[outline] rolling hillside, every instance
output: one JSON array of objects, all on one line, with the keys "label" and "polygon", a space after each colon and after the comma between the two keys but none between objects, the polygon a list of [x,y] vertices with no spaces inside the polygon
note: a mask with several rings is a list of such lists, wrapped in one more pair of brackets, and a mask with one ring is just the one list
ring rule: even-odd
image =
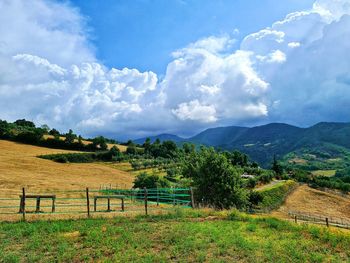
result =
[{"label": "rolling hillside", "polygon": [[[175,135],[168,135],[167,139],[175,138],[174,141],[179,142],[191,142],[200,145],[212,146],[226,150],[238,150],[248,154],[250,158],[264,166],[269,166],[275,154],[280,158],[284,158],[286,162],[297,159],[305,160],[308,165],[319,165],[320,162],[329,162],[324,169],[340,169],[344,168],[344,162],[340,165],[332,163],[332,160],[348,161],[350,157],[350,123],[332,123],[322,122],[308,128],[303,128],[281,123],[273,123],[261,126],[249,128],[232,126],[228,127],[221,127],[208,129],[190,138],[182,139]],[[315,161],[304,159],[305,155],[314,157]],[[153,136],[152,140],[159,138],[165,140],[165,136]]]},{"label": "rolling hillside", "polygon": [[22,144],[4,140],[0,140],[0,188],[2,197],[13,190],[17,191],[24,186],[30,191],[44,191],[48,189],[70,190],[83,189],[87,186],[93,188],[99,188],[101,184],[118,184],[122,187],[130,188],[135,177],[130,173],[115,169],[104,164],[92,163],[80,164],[72,163],[62,164],[38,158],[36,156],[44,154],[62,153],[71,151],[60,150],[34,146],[30,145]]}]

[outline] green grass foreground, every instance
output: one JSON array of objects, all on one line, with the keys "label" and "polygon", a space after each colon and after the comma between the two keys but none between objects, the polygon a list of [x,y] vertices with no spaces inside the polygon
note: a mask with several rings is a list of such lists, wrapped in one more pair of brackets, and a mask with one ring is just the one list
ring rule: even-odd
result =
[{"label": "green grass foreground", "polygon": [[187,211],[179,210],[174,213],[147,217],[143,216],[128,218],[72,220],[6,223],[0,223],[0,262],[72,262],[91,261],[114,262],[167,262],[172,261],[183,262],[348,262],[350,258],[350,236],[348,232],[329,230],[325,227],[298,225],[272,218],[262,217],[253,217],[233,211],[227,212],[201,211],[195,210]]}]

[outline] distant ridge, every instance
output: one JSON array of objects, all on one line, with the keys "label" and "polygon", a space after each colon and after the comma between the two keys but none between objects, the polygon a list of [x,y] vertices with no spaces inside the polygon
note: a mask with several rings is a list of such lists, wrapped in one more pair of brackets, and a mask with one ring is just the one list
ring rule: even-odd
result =
[{"label": "distant ridge", "polygon": [[[211,146],[225,150],[239,150],[249,155],[251,159],[256,161],[263,165],[270,163],[274,155],[281,157],[293,151],[300,151],[305,148],[309,148],[322,147],[322,150],[334,155],[334,150],[332,145],[350,149],[350,123],[322,122],[307,128],[302,128],[283,123],[272,123],[265,125],[250,128],[235,126],[212,128],[206,130],[190,138],[185,139],[176,135],[168,134],[163,134],[150,137],[153,143],[157,138],[162,141],[167,140],[171,140],[177,143],[186,142],[191,142],[197,145],[202,145]],[[141,144],[145,141],[146,137],[133,141]]]},{"label": "distant ridge", "polygon": [[185,139],[180,137],[176,135],[168,134],[162,134],[154,136],[140,138],[132,141],[135,143],[139,144],[143,144],[147,138],[150,138],[152,144],[153,143],[154,143],[158,138],[161,142],[169,140],[176,142],[180,142],[185,140]]}]

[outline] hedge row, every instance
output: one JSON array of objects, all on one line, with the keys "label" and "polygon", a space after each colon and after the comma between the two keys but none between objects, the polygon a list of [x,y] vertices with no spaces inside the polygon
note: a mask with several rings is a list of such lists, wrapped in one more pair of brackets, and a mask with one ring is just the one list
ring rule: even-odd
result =
[{"label": "hedge row", "polygon": [[262,197],[262,202],[260,202],[259,207],[260,209],[267,210],[272,210],[277,208],[282,205],[288,195],[296,188],[298,184],[296,182],[292,180],[287,180],[289,181],[282,182],[275,185],[269,188],[260,191],[260,193]]}]

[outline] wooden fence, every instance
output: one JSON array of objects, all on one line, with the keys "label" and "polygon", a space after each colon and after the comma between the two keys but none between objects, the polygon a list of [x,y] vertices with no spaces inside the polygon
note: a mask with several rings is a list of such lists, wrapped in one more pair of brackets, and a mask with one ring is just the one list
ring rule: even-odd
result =
[{"label": "wooden fence", "polygon": [[90,217],[95,214],[113,213],[122,212],[139,212],[147,214],[153,210],[170,210],[177,206],[188,207],[194,207],[193,192],[191,188],[165,188],[149,189],[145,188],[141,189],[127,189],[101,188],[96,190],[87,188],[83,190],[77,190],[61,191],[57,190],[41,192],[39,191],[33,192],[24,188],[20,191],[16,191],[6,194],[6,197],[0,199],[0,220],[10,220],[10,217],[21,217],[24,221],[28,215],[35,215],[35,219],[44,215],[48,216],[60,214],[71,215],[78,214]]},{"label": "wooden fence", "polygon": [[311,214],[303,212],[295,211],[288,211],[288,215],[297,223],[298,221],[309,222],[313,222],[311,223],[326,225],[327,227],[332,226],[350,229],[350,219],[346,218],[334,217],[330,216],[320,215]]}]

